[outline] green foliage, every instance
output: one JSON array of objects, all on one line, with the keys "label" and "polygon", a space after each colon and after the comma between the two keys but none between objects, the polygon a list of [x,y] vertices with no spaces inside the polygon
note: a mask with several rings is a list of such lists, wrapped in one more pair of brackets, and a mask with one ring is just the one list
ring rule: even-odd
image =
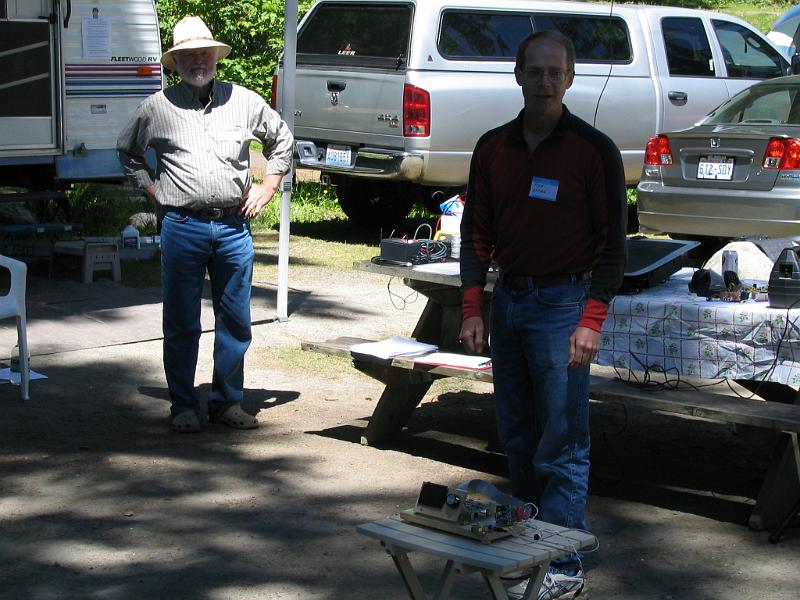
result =
[{"label": "green foliage", "polygon": [[[66,192],[70,200],[71,220],[83,224],[83,235],[93,237],[118,236],[132,215],[139,213],[152,213],[154,209],[152,202],[128,186],[83,183],[74,185]],[[151,227],[139,227],[140,235],[154,235],[156,231],[154,223]]]},{"label": "green foliage", "polygon": [[[221,60],[218,66],[218,77],[223,80],[239,84],[255,91],[267,99],[270,95],[273,75],[283,46],[284,28],[284,2],[276,0],[157,0],[157,10],[159,17],[163,49],[168,49],[173,45],[172,32],[175,24],[185,16],[194,15],[202,18],[216,39],[230,45],[233,50],[228,58]],[[308,10],[313,0],[298,0],[298,18]],[[169,81],[173,83],[177,81],[177,76],[171,73]]]},{"label": "green foliage", "polygon": [[[152,202],[128,186],[103,185],[99,184],[75,184],[67,193],[70,199],[72,221],[83,223],[83,231],[86,236],[117,236],[131,216],[137,213],[152,213],[154,209]],[[291,222],[300,224],[320,222],[345,221],[346,217],[339,206],[333,188],[311,181],[298,181],[292,189]],[[276,194],[273,200],[252,224],[254,230],[276,229],[279,225],[280,205],[280,195]],[[138,226],[142,235],[152,235],[156,233],[155,227],[150,228]]]}]

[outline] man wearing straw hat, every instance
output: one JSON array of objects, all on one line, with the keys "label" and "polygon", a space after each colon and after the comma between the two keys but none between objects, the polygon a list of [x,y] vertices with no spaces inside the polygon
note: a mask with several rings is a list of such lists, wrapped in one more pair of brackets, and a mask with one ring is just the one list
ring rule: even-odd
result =
[{"label": "man wearing straw hat", "polygon": [[[199,432],[202,419],[194,384],[201,330],[200,313],[205,273],[209,275],[215,319],[214,362],[208,409],[209,419],[240,430],[256,428],[256,418],[242,409],[244,356],[251,340],[250,300],[254,249],[248,220],[258,215],[271,199],[292,162],[293,136],[286,125],[259,95],[243,87],[214,79],[216,63],[229,54],[231,47],[215,40],[202,19],[189,15],[176,24],[173,34],[174,45],[160,58],[163,66],[179,73],[181,82],[145,99],[116,141],[119,156],[128,177],[155,201],[161,216],[164,364],[171,402],[171,425],[176,432]],[[263,184],[252,183],[249,168],[249,147],[252,140],[262,143],[267,163]],[[155,151],[157,164],[154,172],[143,158],[149,147]]]}]

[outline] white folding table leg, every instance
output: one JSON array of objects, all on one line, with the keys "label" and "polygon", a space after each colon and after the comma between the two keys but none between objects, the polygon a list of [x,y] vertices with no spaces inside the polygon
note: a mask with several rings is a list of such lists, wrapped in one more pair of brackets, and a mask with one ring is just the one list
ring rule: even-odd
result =
[{"label": "white folding table leg", "polygon": [[446,600],[449,598],[453,583],[455,573],[453,560],[448,560],[443,570],[440,580],[438,589],[433,600]]},{"label": "white folding table leg", "polygon": [[405,584],[407,590],[412,600],[427,600],[427,597],[411,564],[405,551],[392,547],[389,551],[392,558]]},{"label": "white folding table leg", "polygon": [[549,564],[545,565],[537,565],[532,572],[528,585],[524,594],[521,600],[530,600],[537,597],[544,580],[545,575],[549,567]]},{"label": "white folding table leg", "polygon": [[506,590],[497,574],[494,572],[482,570],[481,573],[485,581],[491,592],[493,600],[508,600]]}]

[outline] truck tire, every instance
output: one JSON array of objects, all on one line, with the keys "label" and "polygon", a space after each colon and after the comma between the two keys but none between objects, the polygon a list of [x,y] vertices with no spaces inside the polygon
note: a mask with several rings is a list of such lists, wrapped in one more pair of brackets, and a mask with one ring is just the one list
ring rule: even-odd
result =
[{"label": "truck tire", "polygon": [[377,182],[352,178],[337,178],[334,182],[338,200],[343,211],[352,221],[364,227],[372,229],[394,227],[407,216],[414,204],[416,197],[412,190],[401,183],[389,182]]}]

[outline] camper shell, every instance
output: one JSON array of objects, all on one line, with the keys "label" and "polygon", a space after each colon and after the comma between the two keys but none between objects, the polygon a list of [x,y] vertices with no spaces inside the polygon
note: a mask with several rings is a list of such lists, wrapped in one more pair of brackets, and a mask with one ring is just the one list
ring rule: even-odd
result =
[{"label": "camper shell", "polygon": [[115,149],[117,135],[143,98],[163,88],[158,21],[154,0],[87,1],[73,0],[0,0],[0,185],[43,190],[74,182],[123,180],[123,174]]}]

